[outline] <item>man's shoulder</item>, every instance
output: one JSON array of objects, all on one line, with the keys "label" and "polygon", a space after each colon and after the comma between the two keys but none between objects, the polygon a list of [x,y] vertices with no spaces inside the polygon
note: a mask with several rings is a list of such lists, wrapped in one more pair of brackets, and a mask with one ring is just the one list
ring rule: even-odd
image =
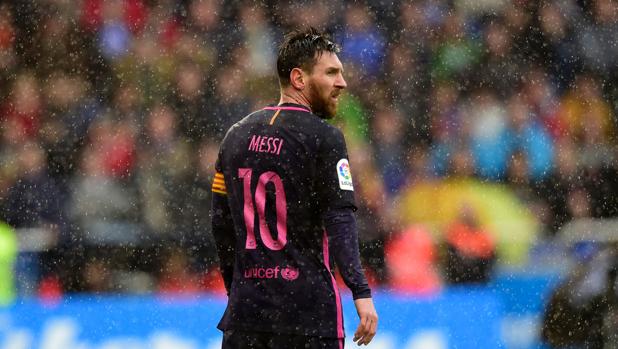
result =
[{"label": "man's shoulder", "polygon": [[343,132],[339,128],[323,119],[319,119],[320,123],[317,129],[319,133],[320,138],[324,140],[328,144],[336,143],[345,142]]},{"label": "man's shoulder", "polygon": [[267,109],[259,109],[249,114],[229,128],[223,141],[225,143],[238,137],[245,138],[246,132],[254,128],[255,124],[263,126],[273,123],[273,118],[278,118],[275,124],[275,129],[287,129],[305,134],[306,139],[316,139],[320,144],[322,140],[333,141],[337,143],[343,141],[343,134],[341,130],[327,121],[312,113],[292,110],[288,111],[286,116],[277,116]]},{"label": "man's shoulder", "polygon": [[332,124],[322,119],[321,118],[322,129],[323,127],[323,132],[327,133],[331,135],[334,135],[343,137],[343,133],[342,132],[339,128]]},{"label": "man's shoulder", "polygon": [[236,127],[237,128],[250,123],[257,122],[257,120],[264,116],[266,110],[262,109],[258,109],[250,113],[237,122],[232,126],[232,128]]},{"label": "man's shoulder", "polygon": [[342,135],[341,130],[324,119],[313,113],[309,113],[309,115],[303,115],[303,125],[305,129],[313,131],[319,135]]},{"label": "man's shoulder", "polygon": [[264,114],[264,111],[261,109],[252,112],[244,117],[240,120],[231,126],[226,133],[222,143],[224,143],[240,131],[244,127],[253,123]]}]

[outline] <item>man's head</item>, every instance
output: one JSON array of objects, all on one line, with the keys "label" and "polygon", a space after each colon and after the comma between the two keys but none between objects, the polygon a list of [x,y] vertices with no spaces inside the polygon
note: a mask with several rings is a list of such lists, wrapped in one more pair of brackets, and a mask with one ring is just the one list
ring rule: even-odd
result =
[{"label": "man's head", "polygon": [[294,31],[287,34],[279,49],[277,67],[282,94],[288,93],[299,97],[308,102],[313,112],[323,118],[332,118],[336,113],[339,94],[347,86],[343,76],[343,67],[337,56],[340,47],[330,40],[329,36],[312,28],[301,31]]}]

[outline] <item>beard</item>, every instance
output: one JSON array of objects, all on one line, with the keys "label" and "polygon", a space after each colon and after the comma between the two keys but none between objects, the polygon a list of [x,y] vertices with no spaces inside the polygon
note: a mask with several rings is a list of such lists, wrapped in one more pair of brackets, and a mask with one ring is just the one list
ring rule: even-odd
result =
[{"label": "beard", "polygon": [[312,112],[316,115],[323,119],[332,119],[336,115],[337,111],[337,103],[332,101],[330,93],[325,96],[320,94],[319,88],[312,83],[310,83],[310,91],[309,98],[311,105]]}]

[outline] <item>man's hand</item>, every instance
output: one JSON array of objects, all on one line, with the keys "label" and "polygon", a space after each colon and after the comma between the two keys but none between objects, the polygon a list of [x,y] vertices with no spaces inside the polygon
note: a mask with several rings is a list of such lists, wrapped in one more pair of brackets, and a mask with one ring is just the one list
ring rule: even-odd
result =
[{"label": "man's hand", "polygon": [[355,305],[360,321],[360,323],[354,335],[353,341],[357,342],[357,346],[369,344],[375,335],[377,330],[378,316],[373,303],[372,298],[361,298],[354,301]]}]

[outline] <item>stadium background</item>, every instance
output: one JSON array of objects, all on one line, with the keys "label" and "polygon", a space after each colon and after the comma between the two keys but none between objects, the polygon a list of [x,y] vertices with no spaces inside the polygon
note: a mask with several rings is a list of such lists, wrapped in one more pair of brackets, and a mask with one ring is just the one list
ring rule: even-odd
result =
[{"label": "stadium background", "polygon": [[[183,332],[188,336],[212,335],[222,290],[209,228],[210,183],[218,144],[227,128],[248,112],[278,100],[278,87],[274,67],[276,44],[287,30],[305,24],[328,30],[343,47],[342,58],[349,88],[341,103],[337,124],[345,131],[356,189],[362,258],[371,281],[383,298],[381,327],[394,334],[421,329],[424,348],[465,347],[482,337],[495,347],[537,348],[540,313],[548,292],[574,260],[572,246],[564,243],[561,228],[570,222],[597,219],[608,223],[617,214],[618,184],[615,141],[618,51],[618,5],[610,0],[484,0],[360,2],[336,1],[267,2],[166,0],[0,1],[0,220],[0,299],[0,344],[2,348],[69,348],[57,337],[85,338],[91,347],[154,347],[146,341],[123,342],[112,336],[154,338],[151,332],[191,316],[203,321]],[[471,221],[498,258],[483,285],[452,286],[445,278],[445,247],[460,226]],[[84,330],[96,326],[102,313],[92,313],[93,308],[111,312],[118,308],[128,313],[100,329],[80,332],[66,323],[74,320]],[[46,337],[46,328],[64,319],[64,330]],[[404,347],[405,338],[397,338],[388,343],[380,347]],[[447,311],[456,303],[470,306],[459,313]],[[177,315],[165,312],[167,302],[181,309]],[[182,347],[163,337],[161,347]],[[400,310],[387,305],[403,302]]]}]

